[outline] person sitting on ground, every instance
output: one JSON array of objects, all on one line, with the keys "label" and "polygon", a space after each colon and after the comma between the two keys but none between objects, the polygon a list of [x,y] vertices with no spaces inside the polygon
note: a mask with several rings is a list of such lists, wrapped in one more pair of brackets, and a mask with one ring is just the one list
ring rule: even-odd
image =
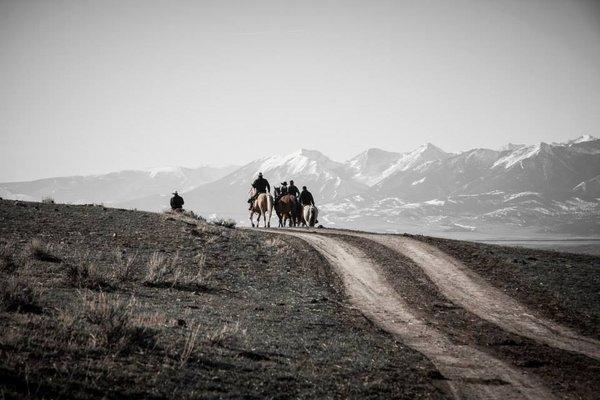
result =
[{"label": "person sitting on ground", "polygon": [[262,193],[270,193],[271,190],[269,182],[264,178],[262,172],[259,172],[258,177],[252,184],[252,186],[254,193],[248,201],[250,205],[248,210],[252,210],[252,206],[255,199]]},{"label": "person sitting on ground", "polygon": [[182,197],[178,195],[177,191],[172,192],[173,196],[170,201],[170,205],[172,210],[176,212],[182,212],[183,210],[182,206],[184,205],[184,201]]}]

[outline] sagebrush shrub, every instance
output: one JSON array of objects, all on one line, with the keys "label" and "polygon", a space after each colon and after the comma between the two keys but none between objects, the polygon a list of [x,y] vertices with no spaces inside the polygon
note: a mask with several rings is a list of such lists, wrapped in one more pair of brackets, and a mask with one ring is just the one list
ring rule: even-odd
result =
[{"label": "sagebrush shrub", "polygon": [[41,240],[37,239],[33,239],[27,246],[27,252],[30,258],[42,261],[57,263],[61,262],[61,259],[52,254],[50,250],[50,246],[44,244]]},{"label": "sagebrush shrub", "polygon": [[41,308],[40,302],[41,290],[31,285],[20,277],[9,277],[0,287],[0,309],[4,311],[11,312],[36,313],[41,312],[42,306]]}]

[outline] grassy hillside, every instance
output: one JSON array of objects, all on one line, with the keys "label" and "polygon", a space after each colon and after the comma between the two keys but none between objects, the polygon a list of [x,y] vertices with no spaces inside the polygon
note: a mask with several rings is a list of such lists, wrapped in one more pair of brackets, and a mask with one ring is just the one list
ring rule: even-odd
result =
[{"label": "grassy hillside", "polygon": [[175,398],[352,397],[443,398],[438,373],[428,361],[367,321],[359,312],[346,306],[338,282],[317,254],[295,239],[284,239],[264,233],[219,227],[200,222],[177,220],[169,216],[92,206],[77,206],[0,201],[0,398]]}]

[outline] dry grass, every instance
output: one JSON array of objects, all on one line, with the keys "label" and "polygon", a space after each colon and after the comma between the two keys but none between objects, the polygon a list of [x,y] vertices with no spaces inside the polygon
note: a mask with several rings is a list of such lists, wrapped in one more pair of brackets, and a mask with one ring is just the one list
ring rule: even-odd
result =
[{"label": "dry grass", "polygon": [[35,313],[40,313],[42,308],[40,304],[41,290],[27,283],[23,278],[17,277],[9,277],[0,287],[0,310],[10,312]]},{"label": "dry grass", "polygon": [[26,250],[29,257],[33,259],[41,261],[58,263],[62,260],[51,253],[51,246],[44,244],[41,240],[37,239],[33,239],[27,246]]},{"label": "dry grass", "polygon": [[190,357],[192,356],[196,349],[197,344],[197,340],[199,336],[201,327],[199,323],[191,326],[185,338],[184,344],[180,356],[180,368],[185,366]]},{"label": "dry grass", "polygon": [[111,298],[105,293],[100,293],[92,296],[82,295],[82,301],[81,314],[77,316],[80,320],[84,320],[93,326],[89,336],[91,340],[93,347],[106,347],[118,351],[132,350],[132,346],[146,346],[154,344],[154,332],[146,327],[137,326],[132,323],[134,319],[133,309],[136,303],[135,299],[132,297],[127,301],[123,300],[119,297]]},{"label": "dry grass", "polygon": [[237,222],[235,220],[228,218],[227,219],[223,218],[217,218],[219,219],[212,220],[211,223],[215,225],[224,227],[232,229],[236,227]]},{"label": "dry grass", "polygon": [[15,241],[10,241],[1,245],[0,246],[0,272],[12,273],[16,271],[19,266],[15,260],[16,249]]},{"label": "dry grass", "polygon": [[223,347],[229,341],[240,336],[245,336],[247,331],[240,328],[239,322],[235,323],[226,323],[219,329],[214,330],[210,332],[206,333],[205,338],[206,343],[212,346],[219,346]]},{"label": "dry grass", "polygon": [[120,251],[115,251],[116,259],[116,264],[114,268],[113,273],[115,279],[120,282],[128,282],[136,280],[139,272],[138,268],[136,268],[137,253],[127,255]]},{"label": "dry grass", "polygon": [[41,202],[45,204],[55,204],[55,200],[51,197],[50,196],[46,196],[42,198]]},{"label": "dry grass", "polygon": [[185,268],[183,264],[179,262],[179,255],[176,253],[173,258],[169,260],[162,254],[155,252],[151,257],[148,263],[146,276],[144,282],[146,286],[159,287],[169,287],[184,290],[201,290],[206,288],[205,284],[210,275],[205,269],[206,257],[204,254],[199,254],[196,258],[196,262],[197,268],[190,270]]},{"label": "dry grass", "polygon": [[80,288],[97,289],[110,289],[114,287],[114,281],[112,276],[105,268],[99,267],[99,265],[93,261],[83,261],[80,263],[68,264],[66,270],[68,283],[72,286]]},{"label": "dry grass", "polygon": [[205,222],[206,220],[207,219],[203,217],[194,213],[192,210],[185,210],[184,212],[183,210],[183,215],[187,217],[192,218],[199,221]]},{"label": "dry grass", "polygon": [[[151,286],[167,281],[167,278],[170,272],[169,269],[169,263],[167,263],[165,255],[158,252],[154,252],[150,258],[147,264],[147,270],[145,278],[144,283]],[[170,264],[171,268],[173,266],[173,262],[178,258],[176,255]]]}]

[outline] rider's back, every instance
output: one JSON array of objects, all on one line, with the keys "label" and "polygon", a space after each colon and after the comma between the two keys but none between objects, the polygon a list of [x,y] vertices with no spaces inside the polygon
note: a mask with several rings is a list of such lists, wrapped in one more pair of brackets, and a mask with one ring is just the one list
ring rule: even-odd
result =
[{"label": "rider's back", "polygon": [[263,178],[258,178],[253,182],[252,187],[255,188],[258,193],[263,193],[267,191],[267,188],[269,188],[269,184],[267,180]]}]

